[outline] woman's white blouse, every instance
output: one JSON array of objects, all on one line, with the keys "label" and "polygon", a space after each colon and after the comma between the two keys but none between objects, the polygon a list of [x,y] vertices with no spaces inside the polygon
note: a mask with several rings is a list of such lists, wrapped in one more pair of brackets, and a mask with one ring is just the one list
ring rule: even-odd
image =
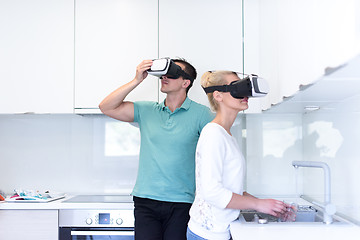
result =
[{"label": "woman's white blouse", "polygon": [[203,128],[197,145],[196,154],[196,194],[194,202],[190,210],[190,217],[189,226],[190,230],[196,234],[208,239],[230,239],[229,224],[239,216],[239,210],[226,208],[232,197],[232,193],[243,194],[243,184],[245,173],[245,160],[240,150],[240,148],[235,138],[227,133],[223,127],[215,123],[209,123]]}]

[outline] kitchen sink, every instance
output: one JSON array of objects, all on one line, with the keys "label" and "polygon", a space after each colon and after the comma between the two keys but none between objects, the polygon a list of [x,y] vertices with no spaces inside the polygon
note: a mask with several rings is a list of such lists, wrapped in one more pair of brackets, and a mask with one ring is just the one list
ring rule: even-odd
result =
[{"label": "kitchen sink", "polygon": [[[277,217],[264,213],[259,212],[252,210],[242,210],[240,215],[239,218],[240,222],[247,223],[263,224],[270,223],[322,223],[323,221],[323,213],[320,211],[309,205],[310,206],[302,205],[304,206],[299,206],[296,215],[295,221],[286,222]],[[333,223],[337,223],[341,221],[338,220],[334,218]]]}]

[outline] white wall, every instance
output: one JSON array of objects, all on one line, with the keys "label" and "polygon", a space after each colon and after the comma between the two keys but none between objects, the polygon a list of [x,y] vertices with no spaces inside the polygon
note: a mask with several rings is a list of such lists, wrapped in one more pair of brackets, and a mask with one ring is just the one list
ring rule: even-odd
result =
[{"label": "white wall", "polygon": [[[21,115],[0,115],[0,190],[10,194],[15,188],[56,191],[79,194],[84,193],[88,194],[130,192],[135,182],[137,172],[139,143],[140,138],[138,129],[130,124],[116,121],[102,115],[53,115],[45,114],[41,115],[23,114]],[[299,116],[275,116],[257,114],[251,115],[240,114],[232,129],[232,133],[236,136],[244,154],[247,155],[248,168],[247,187],[250,192],[257,195],[295,195],[295,181],[293,168],[289,165],[291,161],[301,159],[301,144],[299,144],[301,123]],[[283,142],[287,143],[286,147]]]},{"label": "white wall", "polygon": [[[8,194],[12,194],[14,188],[43,191],[47,190],[68,193],[85,194],[130,192],[135,182],[137,171],[139,142],[140,138],[138,128],[134,127],[127,123],[112,120],[101,115],[0,115],[0,189]],[[117,151],[111,150],[114,145]]]},{"label": "white wall", "polygon": [[360,223],[360,195],[359,191],[360,173],[360,163],[358,150],[360,141],[360,93],[341,101],[333,102],[320,110],[311,112],[287,114],[283,113],[270,113],[246,115],[246,147],[247,169],[247,191],[258,196],[304,195],[319,202],[324,202],[324,174],[322,169],[312,168],[300,168],[296,170],[292,167],[291,162],[297,160],[326,162],[331,169],[332,203],[336,205],[338,213],[343,215],[356,222]]},{"label": "white wall", "polygon": [[[360,195],[359,188],[360,176],[359,172],[360,168],[359,150],[360,136],[360,94],[341,102],[333,104],[334,109],[330,110],[320,110],[303,116],[304,125],[304,159],[309,160],[326,162],[330,167],[331,171],[332,191],[332,202],[336,205],[339,212],[347,216],[360,222]],[[304,193],[309,196],[323,202],[323,173],[321,170],[309,169],[302,169],[304,182]]]},{"label": "white wall", "polygon": [[291,162],[295,160],[302,160],[302,123],[301,114],[251,114],[246,116],[246,150],[247,172],[247,184],[246,188],[249,193],[258,196],[281,196],[288,195],[295,196],[302,190],[297,188],[296,170],[292,167]]},{"label": "white wall", "polygon": [[[0,115],[0,189],[9,194],[16,188],[58,191],[79,194],[129,193],[135,182],[138,164],[139,132],[137,128],[126,123],[115,121],[101,115],[28,115]],[[257,196],[293,196],[304,194],[320,201],[323,199],[323,174],[321,170],[300,168],[297,172],[292,166],[291,161],[299,160],[326,161],[332,170],[332,198],[340,213],[360,222],[360,196],[357,185],[360,181],[358,151],[360,139],[360,97],[356,96],[343,102],[334,104],[334,108],[303,114],[269,113],[240,115],[231,131],[237,136],[247,161],[247,170],[246,187],[247,191]]]},{"label": "white wall", "polygon": [[[19,115],[0,115],[0,190],[12,195],[14,189],[33,190],[63,192],[70,194],[113,194],[130,193],[135,182],[137,174],[139,149],[140,145],[140,134],[136,124],[131,124],[114,120],[102,115],[42,114],[23,114]],[[246,119],[242,116],[237,119],[232,129],[233,134],[239,137],[239,144],[245,146],[241,137]]]},{"label": "white wall", "polygon": [[[120,124],[100,115],[81,116],[77,115],[0,115],[0,190],[10,193],[16,188],[62,191],[70,193],[115,193],[119,191],[129,191],[135,182],[137,165],[137,155],[133,153],[138,145],[137,128],[123,128]],[[333,171],[333,198],[340,211],[356,219],[360,219],[359,208],[360,197],[355,183],[359,182],[359,162],[357,154],[360,132],[358,109],[352,106],[359,105],[359,97],[342,103],[332,112],[315,112],[307,115],[287,114],[266,114],[246,115],[246,123],[242,122],[236,127],[236,133],[243,144],[248,166],[247,181],[247,190],[256,195],[292,195],[302,193],[318,198],[322,195],[322,177],[317,170],[305,170],[300,173],[299,182],[295,178],[296,172],[291,165],[292,160],[320,160],[328,162]],[[299,84],[310,83],[322,75],[325,67],[339,65],[358,53],[360,35],[359,2],[355,0],[335,0],[299,1],[295,0],[257,1],[244,1],[245,71],[255,72],[269,80],[273,85],[268,98],[267,107],[296,91]],[[120,153],[111,153],[111,144],[104,144],[109,134],[115,134],[112,139],[117,139],[117,133],[130,129],[130,133],[120,135],[134,137],[116,140],[115,148],[122,149]],[[124,144],[129,144],[130,148],[123,148]],[[344,105],[350,110],[344,112]],[[336,141],[324,144],[331,139]]]}]

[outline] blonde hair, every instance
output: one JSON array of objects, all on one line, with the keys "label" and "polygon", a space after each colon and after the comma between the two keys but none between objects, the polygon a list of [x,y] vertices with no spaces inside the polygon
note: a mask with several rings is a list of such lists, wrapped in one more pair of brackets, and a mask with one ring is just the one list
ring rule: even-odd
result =
[{"label": "blonde hair", "polygon": [[[201,86],[204,88],[212,86],[226,85],[227,84],[225,78],[226,75],[235,74],[235,73],[231,71],[227,71],[221,70],[223,71],[209,71],[204,73],[201,78]],[[219,106],[218,102],[214,99],[213,95],[213,91],[212,93],[207,93],[207,94],[211,109],[216,112],[217,111],[218,111]]]}]

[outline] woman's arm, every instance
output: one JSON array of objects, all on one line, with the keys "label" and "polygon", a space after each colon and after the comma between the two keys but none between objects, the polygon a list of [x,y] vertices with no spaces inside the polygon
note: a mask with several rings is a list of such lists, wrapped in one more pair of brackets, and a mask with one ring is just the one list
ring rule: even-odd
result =
[{"label": "woman's arm", "polygon": [[272,199],[261,199],[257,198],[246,192],[245,192],[241,195],[233,193],[230,201],[226,208],[239,209],[252,209],[275,216],[279,217],[282,214],[286,212],[288,205],[283,202],[278,200]]}]

